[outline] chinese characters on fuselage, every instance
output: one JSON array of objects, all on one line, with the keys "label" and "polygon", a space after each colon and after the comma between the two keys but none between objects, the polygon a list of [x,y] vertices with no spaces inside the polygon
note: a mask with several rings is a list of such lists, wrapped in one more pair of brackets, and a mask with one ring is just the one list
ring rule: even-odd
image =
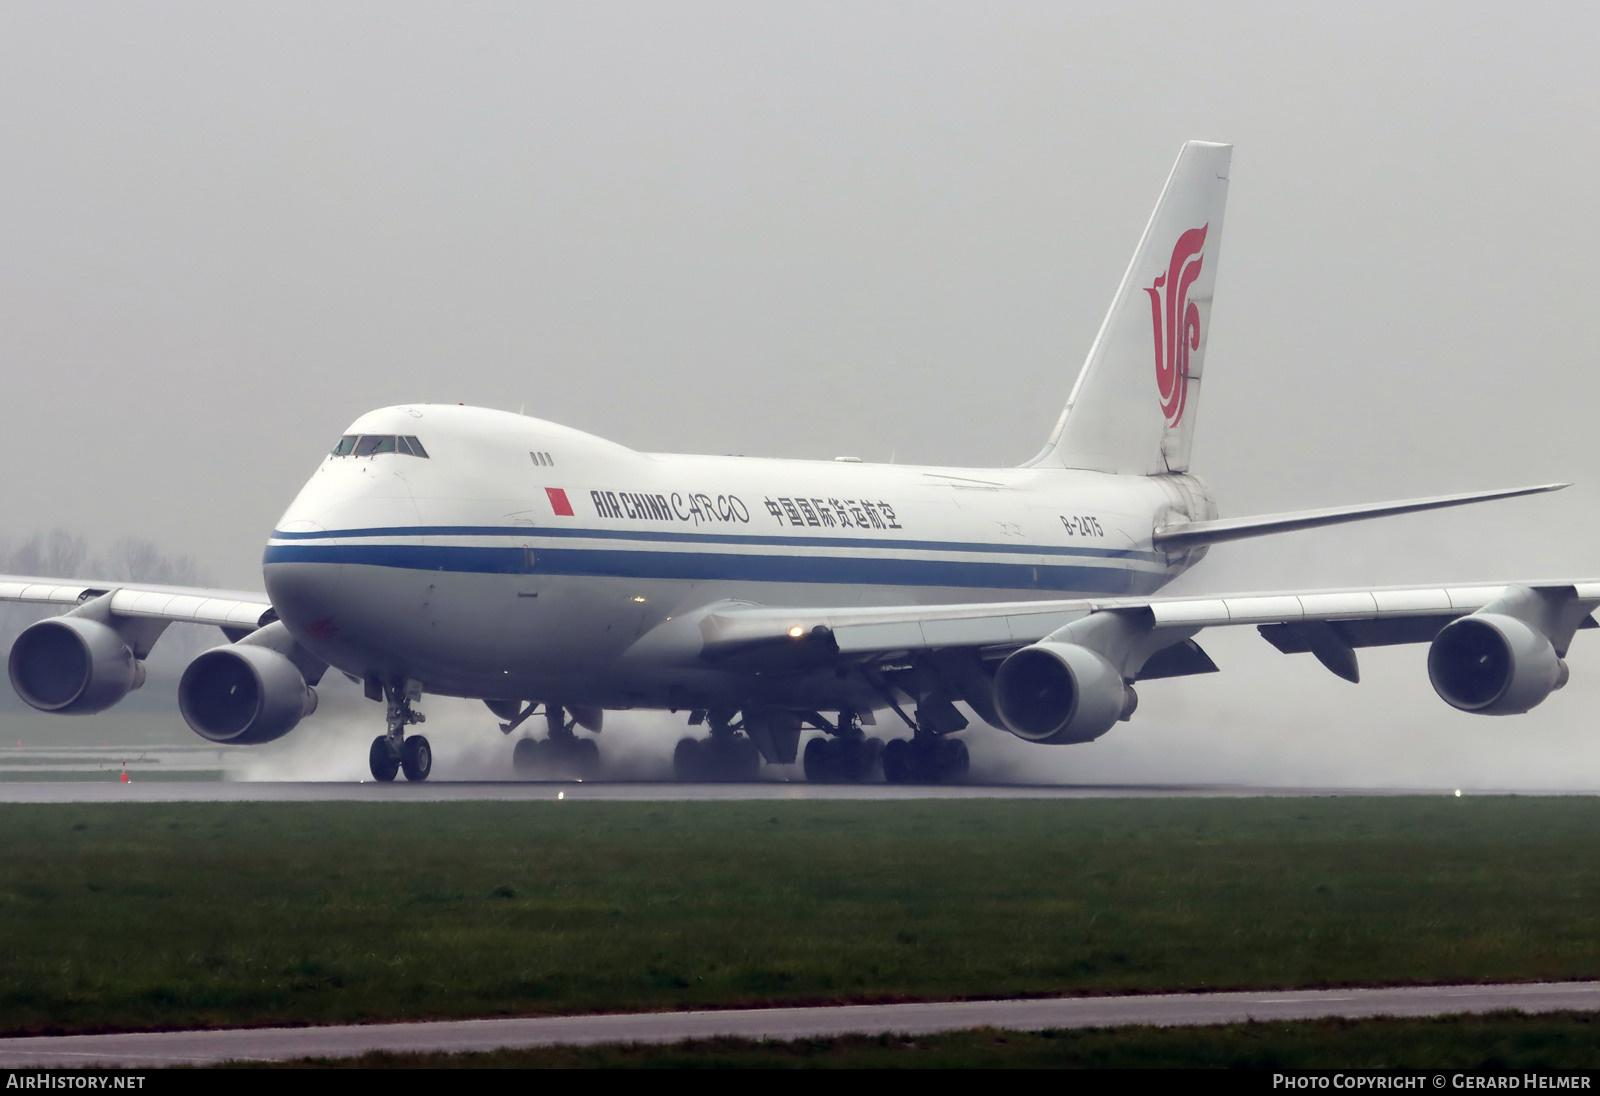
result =
[{"label": "chinese characters on fuselage", "polygon": [[782,525],[839,528],[901,529],[894,509],[888,502],[867,500],[805,497],[768,497],[764,500],[767,511]]}]

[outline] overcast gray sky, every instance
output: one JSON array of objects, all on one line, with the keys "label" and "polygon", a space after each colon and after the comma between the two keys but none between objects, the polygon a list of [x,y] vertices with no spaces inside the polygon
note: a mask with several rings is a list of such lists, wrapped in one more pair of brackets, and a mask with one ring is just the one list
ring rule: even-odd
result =
[{"label": "overcast gray sky", "polygon": [[[346,423],[370,407],[433,398],[518,408],[647,449],[981,464],[1025,460],[1051,427],[1179,144],[1190,137],[1236,144],[1195,460],[1229,515],[1567,478],[1580,485],[1557,496],[1218,549],[1187,585],[1231,588],[1598,573],[1592,420],[1600,395],[1593,351],[1598,9],[1588,4],[671,3],[10,3],[0,6],[0,442],[0,532],[13,539],[60,524],[103,544],[128,533],[195,556],[219,585],[259,586],[259,551],[276,517]],[[1252,636],[1252,663],[1287,664]]]}]

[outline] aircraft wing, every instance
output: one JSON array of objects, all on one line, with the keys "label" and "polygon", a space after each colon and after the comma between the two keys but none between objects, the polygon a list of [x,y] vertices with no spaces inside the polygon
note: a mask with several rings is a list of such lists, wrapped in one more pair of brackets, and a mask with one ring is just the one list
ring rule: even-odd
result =
[{"label": "aircraft wing", "polygon": [[1386,587],[1294,592],[1205,595],[1181,597],[1123,597],[927,606],[797,609],[744,605],[720,607],[703,619],[704,657],[714,661],[754,647],[790,641],[796,645],[820,643],[825,633],[841,656],[871,656],[953,647],[992,649],[999,652],[1038,642],[1093,614],[1111,612],[1143,618],[1153,631],[1191,634],[1203,628],[1253,623],[1270,638],[1297,624],[1332,623],[1348,625],[1353,647],[1425,641],[1451,620],[1482,610],[1516,589],[1563,595],[1584,620],[1600,603],[1600,579],[1420,587]]},{"label": "aircraft wing", "polygon": [[68,609],[109,597],[104,607],[114,616],[179,623],[192,623],[218,626],[235,639],[277,619],[270,602],[263,593],[159,585],[113,580],[92,580],[0,575],[0,601],[60,606]]},{"label": "aircraft wing", "polygon": [[1357,648],[1430,642],[1429,675],[1437,693],[1458,710],[1508,715],[1531,709],[1567,680],[1565,657],[1575,631],[1599,626],[1591,615],[1600,604],[1600,579],[1164,597],[1123,597],[961,605],[799,609],[730,604],[716,607],[698,619],[698,659],[767,675],[824,669],[856,673],[893,707],[903,695],[918,705],[917,721],[942,731],[967,725],[949,702],[963,699],[987,722],[1037,742],[1088,741],[1131,713],[1138,700],[1128,685],[1144,680],[1213,672],[1218,668],[1192,638],[1206,627],[1252,624],[1279,652],[1311,654],[1333,673],[1352,682],[1359,680]]}]

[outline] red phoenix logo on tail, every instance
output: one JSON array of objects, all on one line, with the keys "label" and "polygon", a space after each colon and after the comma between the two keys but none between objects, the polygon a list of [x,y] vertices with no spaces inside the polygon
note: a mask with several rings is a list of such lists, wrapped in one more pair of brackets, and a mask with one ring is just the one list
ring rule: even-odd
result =
[{"label": "red phoenix logo on tail", "polygon": [[1189,289],[1201,272],[1203,260],[1202,252],[1209,224],[1183,233],[1174,247],[1167,272],[1157,277],[1147,290],[1151,304],[1158,392],[1168,428],[1174,427],[1180,422],[1185,408],[1190,353],[1199,348],[1201,336],[1198,306],[1188,300]]}]

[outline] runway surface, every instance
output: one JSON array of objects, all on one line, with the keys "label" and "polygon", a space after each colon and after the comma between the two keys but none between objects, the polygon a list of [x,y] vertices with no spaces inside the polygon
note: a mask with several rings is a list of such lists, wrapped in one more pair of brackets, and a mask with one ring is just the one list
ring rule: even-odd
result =
[{"label": "runway surface", "polygon": [[219,772],[224,769],[228,754],[214,746],[94,746],[26,747],[20,746],[0,749],[0,780],[37,770],[61,771],[126,771],[157,776],[163,772]]},{"label": "runway surface", "polygon": [[[1431,788],[1267,787],[1239,785],[991,785],[910,786],[877,784],[845,785],[769,782],[734,784],[502,782],[451,782],[395,783],[172,781],[142,779],[134,773],[128,783],[60,781],[0,782],[0,803],[188,802],[302,802],[601,801],[664,802],[701,801],[1005,799],[1062,799],[1148,797],[1274,797],[1454,795],[1454,789]],[[1503,792],[1475,790],[1469,794],[1595,795],[1593,790],[1562,792]]]},{"label": "runway surface", "polygon": [[1450,986],[1095,997],[609,1015],[366,1025],[0,1039],[0,1067],[92,1066],[147,1067],[243,1060],[280,1060],[307,1057],[352,1057],[370,1050],[466,1052],[515,1047],[609,1043],[665,1043],[720,1036],[784,1040],[852,1034],[923,1034],[980,1027],[1032,1030],[1137,1025],[1198,1025],[1327,1017],[1424,1016],[1515,1009],[1526,1013],[1600,1009],[1600,982]]}]

